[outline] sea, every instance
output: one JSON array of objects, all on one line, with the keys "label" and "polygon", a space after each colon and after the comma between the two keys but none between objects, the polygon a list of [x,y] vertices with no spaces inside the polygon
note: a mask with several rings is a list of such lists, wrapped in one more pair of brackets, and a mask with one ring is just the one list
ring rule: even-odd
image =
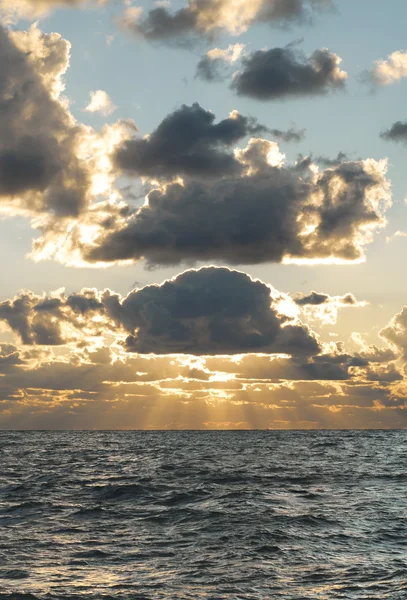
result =
[{"label": "sea", "polygon": [[178,432],[102,431],[0,431],[0,598],[7,600],[37,600],[238,599],[333,600],[407,599],[407,431],[186,431]]}]

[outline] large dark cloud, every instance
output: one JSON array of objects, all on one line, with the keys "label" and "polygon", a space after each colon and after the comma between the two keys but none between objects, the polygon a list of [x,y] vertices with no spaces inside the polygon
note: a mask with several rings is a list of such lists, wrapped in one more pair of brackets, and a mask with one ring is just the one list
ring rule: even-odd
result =
[{"label": "large dark cloud", "polygon": [[382,132],[381,137],[386,140],[391,141],[402,142],[407,143],[407,121],[405,122],[398,121],[393,124],[389,129]]},{"label": "large dark cloud", "polygon": [[344,88],[346,75],[339,67],[341,60],[337,55],[326,49],[316,50],[307,58],[290,47],[257,51],[242,59],[242,68],[233,79],[231,86],[238,95],[247,96],[259,100],[274,100],[289,96],[301,96],[326,94],[332,91]]},{"label": "large dark cloud", "polygon": [[253,281],[246,274],[222,268],[209,267],[196,271],[188,271],[160,286],[150,286],[131,294],[123,301],[122,310],[138,334],[127,339],[127,349],[137,352],[208,354],[225,354],[263,352],[311,355],[320,351],[317,341],[303,325],[291,323],[271,306],[273,300],[269,287],[259,281]]},{"label": "large dark cloud", "polygon": [[89,185],[88,173],[77,156],[80,129],[76,125],[64,106],[57,99],[60,77],[67,65],[70,45],[57,34],[43,35],[34,27],[28,32],[8,32],[0,27],[0,200],[32,213],[46,212],[61,217],[78,215],[86,204]]},{"label": "large dark cloud", "polygon": [[191,106],[184,106],[167,116],[147,138],[127,140],[122,147],[118,149],[115,158],[117,166],[127,172],[157,178],[161,177],[170,178],[177,175],[186,175],[198,177],[215,177],[230,174],[238,173],[243,169],[241,164],[234,156],[230,147],[244,137],[268,131],[267,127],[260,124],[253,118],[243,116],[235,111],[227,118],[215,124],[215,114],[205,110],[196,102]]},{"label": "large dark cloud", "polygon": [[96,197],[99,211],[103,203],[99,201],[104,195],[110,212],[123,210],[123,204],[111,202],[112,195],[120,196],[113,188],[117,173],[111,162],[114,147],[134,133],[134,125],[121,121],[104,127],[98,132],[77,122],[69,111],[69,102],[63,94],[65,88],[64,75],[69,65],[70,44],[57,33],[43,34],[35,24],[27,31],[13,31],[0,27],[0,214],[11,216],[22,215],[31,219],[34,228],[40,229],[42,235],[34,241],[35,259],[50,258],[57,255],[60,260],[69,262],[69,239],[73,223],[88,228],[87,220],[94,221],[94,207]]},{"label": "large dark cloud", "polygon": [[206,39],[212,39],[222,31],[226,30],[233,35],[243,32],[254,22],[278,23],[278,24],[309,19],[314,11],[322,8],[331,6],[331,0],[198,0],[187,0],[186,5],[173,13],[165,7],[158,7],[150,10],[146,16],[142,16],[139,10],[133,7],[126,11],[123,21],[123,25],[139,36],[151,41],[179,45],[191,45],[201,38]]},{"label": "large dark cloud", "polygon": [[183,184],[175,183],[153,191],[148,195],[148,203],[123,220],[107,224],[92,244],[79,244],[84,261],[93,262],[109,262],[146,259],[149,265],[177,264],[213,260],[236,264],[246,264],[299,259],[355,261],[362,259],[364,246],[371,238],[374,229],[383,225],[382,210],[389,203],[389,190],[385,175],[386,165],[371,160],[342,163],[334,168],[316,172],[313,163],[284,166],[276,144],[264,140],[252,139],[246,149],[236,151],[235,156],[245,168],[244,174],[213,181],[203,182],[186,179]]},{"label": "large dark cloud", "polygon": [[259,352],[283,353],[295,355],[316,355],[320,350],[317,340],[305,326],[282,315],[271,305],[280,299],[272,296],[271,289],[261,282],[252,280],[246,274],[224,268],[210,267],[186,272],[160,285],[149,286],[133,292],[123,299],[109,291],[99,293],[94,290],[86,290],[78,294],[67,297],[61,294],[48,298],[41,298],[30,293],[25,293],[14,299],[0,303],[0,316],[20,337],[23,343],[29,345],[61,345],[78,339],[78,332],[84,338],[122,331],[129,334],[124,345],[129,352],[164,354],[176,353],[185,354],[229,354]]},{"label": "large dark cloud", "polygon": [[[115,337],[121,349],[131,353],[164,355],[169,354],[210,355],[257,354],[289,355],[293,358],[280,357],[246,358],[240,365],[219,362],[219,370],[225,370],[241,378],[306,380],[345,379],[350,377],[349,368],[370,369],[370,379],[380,372],[385,377],[396,376],[392,364],[398,356],[390,347],[367,346],[360,340],[363,350],[350,354],[345,352],[341,343],[336,343],[336,350],[323,353],[314,333],[297,318],[287,315],[284,309],[290,298],[258,280],[253,280],[244,273],[225,268],[206,267],[198,270],[189,270],[160,285],[151,285],[134,290],[124,297],[109,290],[84,289],[78,293],[67,295],[60,291],[47,295],[39,296],[30,292],[24,292],[14,298],[0,303],[0,320],[6,322],[26,346],[70,346],[88,354],[88,360],[103,362],[109,359],[107,348],[100,347],[102,339]],[[380,332],[383,338],[398,346],[405,344],[407,326],[404,311],[395,317],[388,327]],[[340,301],[345,305],[357,303],[351,294],[335,297],[315,292],[305,297],[307,304],[321,306]],[[3,344],[0,348],[0,364],[22,364],[13,345]],[[190,368],[190,378],[209,379],[205,372]],[[90,351],[95,342],[100,349],[96,352]]]}]

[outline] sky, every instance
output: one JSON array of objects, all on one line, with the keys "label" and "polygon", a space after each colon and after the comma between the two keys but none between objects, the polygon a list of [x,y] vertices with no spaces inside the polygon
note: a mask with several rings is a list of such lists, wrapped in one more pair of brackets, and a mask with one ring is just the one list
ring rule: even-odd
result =
[{"label": "sky", "polygon": [[0,249],[3,263],[0,281],[0,429],[292,429],[407,428],[407,292],[403,268],[407,242],[407,188],[404,165],[407,151],[405,1],[393,0],[391,7],[378,0],[105,0],[0,0]]}]

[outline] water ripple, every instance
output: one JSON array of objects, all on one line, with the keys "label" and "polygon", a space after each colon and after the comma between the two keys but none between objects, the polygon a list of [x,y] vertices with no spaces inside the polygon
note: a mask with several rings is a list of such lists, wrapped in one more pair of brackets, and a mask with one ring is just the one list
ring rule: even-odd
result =
[{"label": "water ripple", "polygon": [[407,432],[4,432],[0,432],[0,600],[170,600],[274,599],[297,600],[407,600],[407,474]]}]

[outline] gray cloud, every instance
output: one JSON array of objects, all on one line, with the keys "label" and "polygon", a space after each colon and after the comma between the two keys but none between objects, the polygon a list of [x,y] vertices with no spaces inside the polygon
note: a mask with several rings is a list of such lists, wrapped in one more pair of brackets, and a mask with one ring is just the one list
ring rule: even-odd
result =
[{"label": "gray cloud", "polygon": [[318,356],[313,360],[299,366],[299,371],[303,374],[302,378],[312,380],[333,380],[346,380],[351,378],[349,371],[352,359],[347,355],[333,355],[323,354],[325,355]]},{"label": "gray cloud", "polygon": [[331,158],[323,156],[320,156],[314,159],[317,163],[325,167],[335,167],[343,163],[344,162],[348,162],[351,160],[349,156],[342,152],[339,152],[336,158]]},{"label": "gray cloud", "polygon": [[295,303],[300,306],[304,306],[308,305],[317,306],[324,304],[328,304],[333,301],[335,304],[352,305],[356,305],[357,301],[355,297],[350,293],[345,295],[341,297],[332,297],[327,294],[320,293],[313,291],[309,295],[305,295],[294,298]]},{"label": "gray cloud", "polygon": [[316,292],[312,292],[308,295],[293,299],[299,305],[320,305],[325,303],[329,301],[329,295],[325,294],[321,294]]},{"label": "gray cloud", "polygon": [[274,298],[269,287],[259,281],[253,281],[246,274],[224,268],[207,267],[197,271],[186,271],[174,279],[134,291],[124,298],[107,290],[103,292],[89,289],[68,297],[61,294],[46,298],[42,298],[28,292],[0,304],[0,319],[5,321],[20,337],[24,345],[62,345],[74,341],[80,344],[91,337],[115,332],[128,334],[125,343],[126,350],[143,354],[229,354],[259,352],[282,353],[305,356],[318,354],[320,350],[317,340],[307,327],[281,314],[272,304],[278,301],[279,297]]},{"label": "gray cloud", "polygon": [[390,141],[402,142],[407,143],[407,121],[405,122],[398,121],[393,124],[389,129],[384,131],[380,134],[383,139]]},{"label": "gray cloud", "polygon": [[379,348],[375,345],[371,345],[366,349],[360,352],[355,353],[355,360],[364,363],[358,366],[365,366],[370,363],[378,364],[383,363],[394,361],[398,358],[397,354],[389,347],[383,348]]},{"label": "gray cloud", "polygon": [[[299,322],[283,316],[275,310],[284,295],[240,272],[211,268],[189,271],[159,286],[148,286],[123,298],[109,291],[86,290],[68,297],[59,292],[51,297],[39,297],[29,293],[21,294],[31,299],[31,312],[27,320],[29,330],[37,314],[60,320],[65,333],[67,325],[76,325],[84,336],[82,342],[74,347],[58,348],[58,352],[44,346],[0,344],[0,423],[2,428],[32,428],[85,427],[94,428],[233,427],[237,426],[254,427],[304,427],[398,427],[405,422],[406,394],[405,381],[394,363],[395,353],[389,348],[366,347],[360,355],[345,354],[339,342],[335,351],[323,354],[312,333]],[[241,356],[218,356],[216,351],[251,347],[265,346],[278,353],[271,355],[252,353]],[[150,354],[160,342],[167,351],[189,351],[194,338],[197,344],[196,353],[200,357]],[[96,345],[85,334],[93,315],[103,332]],[[146,355],[131,353],[139,335]],[[124,331],[128,337],[124,348],[112,341],[112,333],[124,338]],[[398,328],[401,322],[397,315],[391,327]],[[201,356],[209,348],[214,351],[214,356]],[[217,321],[226,325],[217,332]]]},{"label": "gray cloud", "polygon": [[231,85],[238,95],[245,96],[264,101],[278,99],[291,96],[319,95],[345,88],[346,73],[339,69],[341,60],[337,55],[326,49],[316,50],[310,56],[306,57],[291,47],[257,51],[242,59],[242,68],[235,76]]},{"label": "gray cloud", "polygon": [[[304,380],[272,382],[254,378],[246,381],[231,379],[224,381],[216,378],[219,370],[236,374],[242,361],[247,370],[246,358],[250,359],[252,368],[259,362],[266,366],[267,357],[251,355],[238,362],[221,357],[200,359],[205,366],[205,372],[216,380],[182,380],[190,374],[182,367],[183,357],[145,357],[129,355],[112,363],[113,357],[107,352],[99,351],[79,364],[60,359],[50,360],[45,357],[34,365],[26,361],[21,367],[17,365],[0,380],[0,424],[3,429],[67,429],[71,428],[108,429],[186,428],[191,429],[272,427],[295,428],[400,427],[406,424],[406,401],[405,388],[398,381],[334,380],[337,382]],[[209,371],[209,362],[213,367],[213,372]],[[273,363],[284,360],[274,358]]]},{"label": "gray cloud", "polygon": [[[23,293],[11,300],[7,300],[0,303],[0,320],[4,320],[12,330],[18,334],[23,344],[30,345],[44,345],[55,346],[67,344],[75,339],[74,332],[86,329],[88,334],[97,335],[101,324],[92,324],[88,317],[86,322],[80,318],[84,315],[88,315],[93,312],[98,313],[104,313],[104,305],[95,297],[95,290],[84,291],[78,295],[72,295],[66,298],[62,295],[45,298],[40,297],[30,292]],[[63,324],[70,324],[70,333],[64,332],[62,328]]]},{"label": "gray cloud", "polygon": [[403,359],[407,361],[407,306],[404,306],[400,312],[394,316],[387,326],[380,331],[380,336],[388,342],[402,354]]},{"label": "gray cloud", "polygon": [[139,9],[133,7],[126,11],[122,20],[122,25],[137,35],[150,41],[176,45],[190,45],[195,43],[200,39],[211,40],[224,30],[234,35],[246,31],[252,23],[259,22],[282,24],[289,22],[309,20],[314,11],[332,6],[331,0],[262,0],[258,3],[251,0],[243,0],[236,4],[235,0],[187,0],[186,5],[175,12],[171,12],[165,7],[158,7],[152,10],[144,17]]},{"label": "gray cloud", "polygon": [[0,372],[2,375],[9,372],[14,370],[17,365],[23,364],[23,361],[20,356],[19,349],[15,345],[6,343],[0,343]]},{"label": "gray cloud", "polygon": [[304,357],[294,356],[289,358],[285,357],[262,355],[245,355],[239,361],[231,362],[225,357],[206,358],[206,366],[210,369],[233,373],[237,381],[261,381],[265,383],[280,381],[338,381],[362,380],[384,382],[400,381],[403,377],[396,367],[393,362],[397,357],[390,348],[378,348],[374,346],[361,353],[350,354],[342,351],[342,344],[338,344],[337,353],[323,353],[313,356]]},{"label": "gray cloud", "polygon": [[122,310],[138,334],[127,339],[127,349],[136,352],[207,354],[229,354],[259,352],[281,353],[307,355],[318,354],[320,350],[317,341],[302,324],[291,324],[271,306],[273,300],[269,287],[258,281],[253,281],[246,274],[223,268],[208,267],[195,271],[188,271],[160,286],[149,286],[129,295],[122,303]]},{"label": "gray cloud", "polygon": [[215,114],[205,110],[196,102],[191,106],[184,106],[167,116],[148,138],[127,140],[122,147],[118,149],[115,158],[116,165],[126,172],[153,177],[171,177],[176,175],[203,176],[215,177],[228,174],[239,173],[242,169],[241,163],[234,157],[231,146],[244,137],[268,131],[267,127],[260,124],[253,118],[243,116],[235,111],[227,118],[215,124]]},{"label": "gray cloud", "polygon": [[[73,225],[84,225],[87,220],[94,220],[96,197],[99,211],[102,207],[101,196],[109,198],[120,195],[113,189],[117,173],[110,160],[115,147],[135,132],[131,123],[121,121],[104,127],[98,132],[77,122],[69,111],[68,101],[63,94],[65,88],[64,75],[69,65],[70,44],[57,33],[43,34],[34,23],[28,31],[13,31],[0,27],[0,213],[9,216],[22,215],[32,219],[33,227],[42,232],[33,245],[36,260],[57,255],[60,260],[68,260],[69,249],[68,244]],[[109,212],[123,213],[123,203],[108,202]]]},{"label": "gray cloud", "polygon": [[241,56],[245,51],[245,45],[241,43],[231,44],[226,48],[222,49],[217,47],[210,50],[201,58],[197,65],[195,77],[207,82],[220,81],[233,74],[233,69],[232,65],[238,61]]},{"label": "gray cloud", "polygon": [[272,137],[283,142],[290,143],[297,143],[301,141],[305,138],[305,129],[300,130],[293,127],[287,130],[273,129],[269,129],[268,132]]},{"label": "gray cloud", "polygon": [[[109,290],[86,289],[67,296],[61,291],[41,296],[28,292],[0,303],[0,321],[6,322],[26,346],[24,359],[20,350],[10,344],[0,344],[0,372],[7,372],[30,362],[44,359],[41,353],[52,351],[40,347],[69,346],[78,356],[78,361],[105,364],[111,362],[111,354],[104,340],[109,339],[120,353],[152,354],[157,355],[180,354],[216,356],[242,354],[252,355],[230,364],[226,358],[220,358],[217,368],[207,359],[207,368],[232,373],[239,379],[290,380],[344,380],[353,378],[352,368],[363,371],[369,381],[398,381],[401,375],[392,365],[398,355],[390,348],[364,347],[361,352],[346,354],[341,343],[336,344],[336,352],[324,353],[313,331],[298,319],[287,315],[280,308],[290,298],[258,280],[253,280],[244,273],[225,268],[207,267],[198,270],[189,270],[159,285],[150,285],[133,291],[124,297]],[[312,305],[323,306],[342,301],[344,306],[356,302],[351,294],[334,297],[314,292],[304,299]],[[184,377],[208,381],[208,372],[199,362],[199,368],[191,363],[180,371]],[[400,346],[400,339],[391,337],[391,332],[400,325],[402,313],[393,320],[389,331],[383,330],[381,336]],[[152,381],[148,369],[139,368],[138,381]],[[177,372],[160,369],[162,379],[177,377]],[[119,370],[120,381],[128,381],[129,374]],[[272,356],[254,357],[259,354]]]},{"label": "gray cloud", "polygon": [[197,64],[195,77],[202,80],[202,81],[209,82],[223,81],[230,75],[231,69],[230,63],[223,58],[219,57],[213,58],[207,55],[204,55]]},{"label": "gray cloud", "polygon": [[403,376],[401,372],[397,369],[393,362],[388,365],[382,366],[377,366],[371,367],[366,370],[366,379],[369,381],[375,381],[385,383],[390,383],[403,380]]},{"label": "gray cloud", "polygon": [[83,243],[78,245],[83,258],[87,262],[109,262],[146,259],[150,266],[188,264],[198,261],[223,261],[229,264],[250,264],[304,259],[353,261],[362,259],[365,244],[369,242],[375,228],[383,225],[382,209],[389,204],[389,190],[385,175],[386,163],[378,163],[372,160],[343,163],[334,168],[316,172],[312,164],[284,166],[276,144],[264,140],[252,139],[244,150],[236,150],[235,156],[246,169],[242,174],[214,181],[202,182],[186,179],[183,184],[174,183],[150,192],[147,203],[124,220],[109,223],[91,245]]},{"label": "gray cloud", "polygon": [[60,77],[68,63],[69,44],[57,34],[42,34],[34,28],[29,33],[21,32],[10,33],[0,27],[0,201],[11,203],[17,209],[28,210],[33,213],[47,212],[60,217],[77,216],[86,204],[89,184],[88,173],[76,156],[76,149],[79,139],[79,129],[65,108],[57,99],[58,88],[61,84]]},{"label": "gray cloud", "polygon": [[244,356],[238,363],[228,363],[226,359],[219,358],[207,359],[208,367],[216,370],[234,373],[237,380],[272,381],[309,381],[313,380],[326,381],[344,381],[352,378],[350,371],[352,357],[348,355],[340,355],[322,354],[314,357],[292,357],[292,358],[251,355]]},{"label": "gray cloud", "polygon": [[337,322],[339,310],[347,308],[361,308],[366,306],[366,302],[357,300],[353,295],[349,293],[342,296],[330,296],[330,295],[313,291],[307,295],[300,294],[293,297],[294,302],[300,307],[302,318],[311,322],[315,321],[325,325],[332,325]]}]

